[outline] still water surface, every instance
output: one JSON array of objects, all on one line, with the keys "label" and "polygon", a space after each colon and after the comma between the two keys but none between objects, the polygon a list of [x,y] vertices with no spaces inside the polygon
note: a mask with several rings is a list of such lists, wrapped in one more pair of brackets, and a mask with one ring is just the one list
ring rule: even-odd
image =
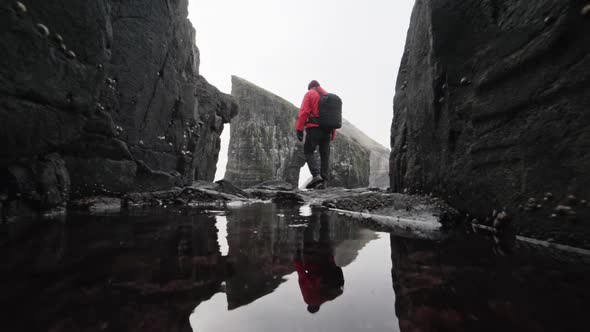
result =
[{"label": "still water surface", "polygon": [[239,331],[577,331],[586,331],[586,316],[590,307],[589,264],[586,258],[523,244],[500,249],[493,239],[477,235],[458,235],[444,242],[401,237],[339,215],[308,207],[255,204],[223,211],[201,209],[155,208],[100,215],[72,213],[60,220],[2,225],[0,229],[0,293],[0,309],[4,330],[17,331],[188,331],[210,332]]}]

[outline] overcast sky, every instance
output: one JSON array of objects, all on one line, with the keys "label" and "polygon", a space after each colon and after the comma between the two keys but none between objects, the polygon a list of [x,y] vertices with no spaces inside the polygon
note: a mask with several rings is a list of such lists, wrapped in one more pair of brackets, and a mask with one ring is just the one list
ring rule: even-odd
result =
[{"label": "overcast sky", "polygon": [[[392,118],[395,81],[402,55],[411,12],[414,0],[323,0],[319,1],[303,0],[294,1],[274,0],[189,0],[189,17],[196,29],[196,40],[201,56],[200,72],[212,84],[224,92],[231,93],[231,75],[236,75],[278,95],[299,107],[310,80],[315,79],[328,91],[338,94],[343,100],[343,116],[376,141],[389,148],[389,137]],[[227,158],[227,149],[222,149],[216,180],[222,178]],[[229,130],[225,130],[221,144],[227,147]]]}]

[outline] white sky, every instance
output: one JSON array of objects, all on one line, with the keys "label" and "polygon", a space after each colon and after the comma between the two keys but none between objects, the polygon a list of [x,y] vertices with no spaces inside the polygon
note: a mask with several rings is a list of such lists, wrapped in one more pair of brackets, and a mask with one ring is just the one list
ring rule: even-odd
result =
[{"label": "white sky", "polygon": [[[189,17],[196,30],[196,40],[201,56],[200,72],[212,84],[224,92],[231,93],[231,75],[236,75],[274,93],[299,106],[310,80],[315,79],[328,91],[338,94],[343,100],[343,116],[356,126],[385,147],[389,147],[390,128],[392,119],[395,82],[403,51],[412,8],[414,0],[315,0],[189,0]],[[222,178],[225,171],[229,130],[224,130],[217,179]]]}]

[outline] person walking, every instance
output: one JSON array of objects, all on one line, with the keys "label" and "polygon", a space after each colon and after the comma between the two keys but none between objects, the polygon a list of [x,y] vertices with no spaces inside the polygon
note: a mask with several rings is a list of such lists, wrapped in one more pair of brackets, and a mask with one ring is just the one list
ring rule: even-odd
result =
[{"label": "person walking", "polygon": [[[312,80],[308,86],[308,91],[305,95],[301,106],[296,124],[297,137],[299,141],[303,141],[305,129],[304,155],[310,171],[313,178],[306,188],[325,188],[329,179],[330,142],[336,138],[336,129],[331,129],[321,128],[319,124],[319,110],[321,96],[328,94],[326,90],[322,88],[317,80]],[[319,147],[320,157],[320,166],[318,170],[317,160],[314,156],[315,151]]]}]

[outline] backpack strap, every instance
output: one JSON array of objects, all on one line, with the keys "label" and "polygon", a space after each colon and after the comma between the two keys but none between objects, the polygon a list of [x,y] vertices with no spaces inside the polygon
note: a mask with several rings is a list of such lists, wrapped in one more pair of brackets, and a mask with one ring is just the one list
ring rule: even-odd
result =
[{"label": "backpack strap", "polygon": [[[318,107],[318,116],[313,116],[313,113],[308,119],[306,123],[318,124],[319,126],[319,104]],[[323,96],[321,92],[316,88],[313,89],[319,94],[321,100],[322,95]]]}]

